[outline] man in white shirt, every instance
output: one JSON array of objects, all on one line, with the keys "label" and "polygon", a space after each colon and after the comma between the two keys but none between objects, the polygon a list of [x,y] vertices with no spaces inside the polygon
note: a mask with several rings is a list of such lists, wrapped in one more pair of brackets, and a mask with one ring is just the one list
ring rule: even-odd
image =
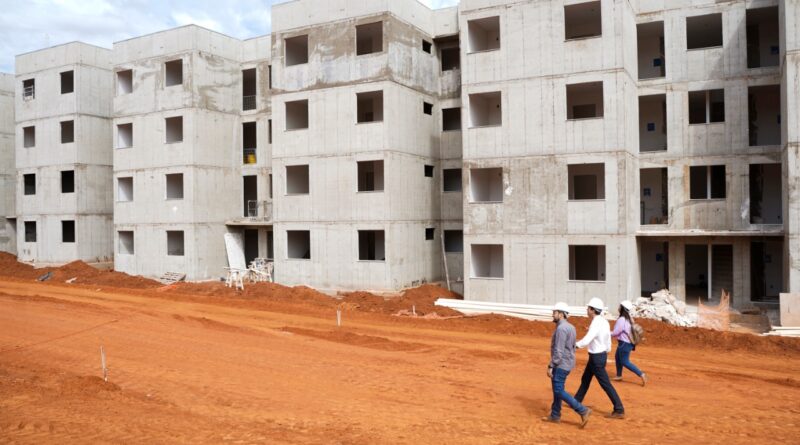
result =
[{"label": "man in white shirt", "polygon": [[613,413],[608,417],[621,419],[625,417],[623,404],[613,386],[606,371],[607,355],[611,350],[611,339],[609,322],[601,315],[604,308],[603,302],[598,298],[592,298],[587,305],[587,313],[591,320],[588,332],[584,337],[575,344],[579,348],[587,347],[589,358],[581,380],[581,385],[575,395],[575,399],[582,403],[593,377],[597,378],[598,382],[613,404]]}]

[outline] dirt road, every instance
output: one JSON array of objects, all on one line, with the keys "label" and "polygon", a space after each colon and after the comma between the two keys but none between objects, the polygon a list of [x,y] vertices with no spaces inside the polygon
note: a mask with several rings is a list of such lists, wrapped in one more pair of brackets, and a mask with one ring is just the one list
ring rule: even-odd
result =
[{"label": "dirt road", "polygon": [[[577,417],[566,408],[561,426],[541,423],[552,399],[545,371],[550,338],[545,335],[507,335],[470,332],[445,320],[411,320],[379,314],[345,312],[343,328],[336,328],[333,309],[283,308],[280,312],[149,291],[98,289],[0,279],[0,443],[153,443],[432,444],[607,443],[621,438],[626,443],[723,443],[727,444],[800,443],[800,351],[718,350],[680,345],[641,347],[632,358],[651,375],[646,389],[631,381],[616,384],[630,417],[623,421],[604,419],[611,406],[595,382],[586,401],[596,413],[585,430],[577,429]],[[103,345],[108,355],[109,383],[101,381],[99,346]],[[581,370],[574,371],[567,384],[569,391],[576,390]],[[583,368],[586,353],[580,352],[578,367]]]}]

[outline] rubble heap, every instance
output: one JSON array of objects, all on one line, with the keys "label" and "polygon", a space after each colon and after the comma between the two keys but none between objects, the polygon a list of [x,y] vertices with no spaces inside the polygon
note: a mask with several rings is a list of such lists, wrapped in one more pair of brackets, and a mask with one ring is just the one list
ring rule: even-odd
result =
[{"label": "rubble heap", "polygon": [[692,327],[697,325],[697,314],[686,311],[686,303],[678,299],[667,289],[663,289],[659,291],[651,294],[652,298],[640,297],[634,303],[634,309],[631,314],[636,317],[659,320],[674,325],[684,327]]}]

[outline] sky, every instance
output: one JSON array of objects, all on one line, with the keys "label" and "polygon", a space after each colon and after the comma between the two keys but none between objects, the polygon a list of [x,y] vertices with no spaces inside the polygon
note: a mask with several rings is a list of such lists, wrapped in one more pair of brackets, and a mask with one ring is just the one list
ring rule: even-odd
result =
[{"label": "sky", "polygon": [[[264,35],[270,32],[271,26],[270,6],[287,0],[0,0],[0,72],[14,73],[14,55],[73,41],[80,41],[108,48],[112,47],[113,42],[188,24],[196,24],[241,39]],[[456,5],[459,0],[418,0],[434,9]]]}]

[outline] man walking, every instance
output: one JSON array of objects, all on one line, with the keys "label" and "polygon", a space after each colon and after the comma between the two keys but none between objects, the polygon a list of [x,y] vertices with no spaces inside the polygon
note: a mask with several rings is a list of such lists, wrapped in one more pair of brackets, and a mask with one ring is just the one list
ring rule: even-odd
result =
[{"label": "man walking", "polygon": [[586,336],[575,344],[579,348],[587,347],[589,358],[581,380],[581,385],[575,396],[577,402],[582,402],[589,388],[593,377],[597,379],[600,385],[613,404],[613,412],[607,417],[621,419],[625,417],[623,404],[613,386],[606,371],[607,355],[611,350],[611,344],[610,327],[608,321],[601,315],[604,309],[603,302],[598,298],[592,298],[587,305],[587,315],[592,319]]},{"label": "man walking", "polygon": [[553,322],[557,324],[551,340],[551,360],[548,366],[547,375],[551,380],[553,392],[553,401],[550,415],[542,419],[554,423],[560,423],[562,401],[566,402],[573,410],[581,416],[581,429],[587,424],[591,411],[576,400],[565,390],[565,382],[575,363],[575,346],[576,332],[574,327],[567,321],[568,315],[568,307],[564,302],[558,302],[553,308]]}]

